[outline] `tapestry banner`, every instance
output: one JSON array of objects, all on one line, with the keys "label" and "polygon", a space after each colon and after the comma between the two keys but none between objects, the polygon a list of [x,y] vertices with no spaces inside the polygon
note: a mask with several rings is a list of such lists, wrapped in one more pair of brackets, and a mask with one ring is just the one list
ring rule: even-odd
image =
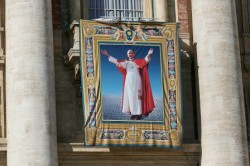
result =
[{"label": "tapestry banner", "polygon": [[125,22],[107,23],[85,20],[80,20],[80,27],[81,59],[80,57],[81,69],[82,95],[84,122],[84,146],[149,146],[172,147],[180,147],[182,139],[181,106],[180,58],[179,56],[178,29],[178,25],[174,23],[132,22]]}]

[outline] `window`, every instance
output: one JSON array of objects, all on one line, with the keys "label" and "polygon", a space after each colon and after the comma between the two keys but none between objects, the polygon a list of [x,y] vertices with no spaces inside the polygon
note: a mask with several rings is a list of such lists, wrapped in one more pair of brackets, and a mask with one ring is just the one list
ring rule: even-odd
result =
[{"label": "window", "polygon": [[138,18],[143,16],[143,5],[142,0],[89,0],[89,19],[97,18],[102,17],[111,17],[120,18],[123,20],[138,20]]},{"label": "window", "polygon": [[89,19],[93,19],[98,18],[102,16],[104,16],[104,0],[88,0],[88,4],[89,16],[88,14]]}]

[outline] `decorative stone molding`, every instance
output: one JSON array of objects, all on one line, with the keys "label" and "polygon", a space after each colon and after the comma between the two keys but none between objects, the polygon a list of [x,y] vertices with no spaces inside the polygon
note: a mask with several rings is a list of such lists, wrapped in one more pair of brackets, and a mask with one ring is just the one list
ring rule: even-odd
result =
[{"label": "decorative stone molding", "polygon": [[3,56],[0,56],[0,65],[4,65],[5,63],[5,55],[1,55]]},{"label": "decorative stone molding", "polygon": [[0,151],[7,151],[7,139],[5,138],[0,138]]},{"label": "decorative stone molding", "polygon": [[79,80],[80,74],[79,76],[80,71],[79,60],[80,55],[79,42],[79,22],[75,21],[74,20],[70,26],[70,35],[71,35],[73,39],[72,44],[72,48],[69,50],[68,55],[69,65],[73,67],[75,70],[75,80]]},{"label": "decorative stone molding", "polygon": [[[113,149],[115,149],[119,151],[118,149],[122,149],[125,147],[116,147],[112,148],[106,147],[84,147],[84,143],[59,143],[58,146],[58,151],[59,153],[74,152],[104,152],[108,153],[112,152]],[[168,149],[169,154],[175,152],[177,152],[177,154],[181,155],[184,153],[197,153],[198,156],[201,151],[201,149],[200,144],[196,143],[198,144],[183,144],[181,150],[172,149]],[[164,150],[157,148],[149,148],[145,149],[145,148],[136,147],[130,148],[128,146],[128,149],[133,149],[133,151],[142,151],[142,148],[144,153],[149,152],[161,152]]]},{"label": "decorative stone molding", "polygon": [[181,39],[190,39],[190,33],[180,33],[179,36]]},{"label": "decorative stone molding", "polygon": [[73,48],[75,49],[79,49],[79,21],[78,23],[75,19],[71,24],[70,27],[70,31],[74,32],[73,33]]},{"label": "decorative stone molding", "polygon": [[[74,152],[104,152],[109,153],[112,148],[106,147],[84,147],[84,144],[82,143],[58,143],[58,151],[59,153]],[[169,152],[177,151],[181,153],[185,152],[186,153],[200,153],[201,149],[200,144],[184,144],[183,143],[182,150],[169,149]],[[7,151],[7,140],[5,139],[0,139],[0,151]],[[161,150],[156,148],[153,148],[149,149],[146,150],[150,151],[163,151]],[[132,148],[135,149],[140,149],[140,147],[136,148]],[[123,148],[121,147],[116,147],[116,149],[119,148]]]},{"label": "decorative stone molding", "polygon": [[110,149],[107,147],[84,147],[84,144],[82,143],[62,143],[58,144],[58,151],[61,152],[110,152]]},{"label": "decorative stone molding", "polygon": [[72,66],[74,68],[75,72],[74,71],[75,75],[75,80],[78,80],[80,75],[79,76],[80,72],[80,67],[79,62],[80,50],[78,49],[71,48],[68,53],[68,57],[70,66]]},{"label": "decorative stone molding", "polygon": [[190,59],[191,55],[192,57],[195,50],[193,49],[195,49],[193,45],[192,46],[191,37],[190,33],[181,33],[179,34],[180,42],[180,46],[181,44],[180,50],[182,57],[182,59]]},{"label": "decorative stone molding", "polygon": [[190,33],[180,33],[179,36],[182,41],[188,46],[190,46]]}]

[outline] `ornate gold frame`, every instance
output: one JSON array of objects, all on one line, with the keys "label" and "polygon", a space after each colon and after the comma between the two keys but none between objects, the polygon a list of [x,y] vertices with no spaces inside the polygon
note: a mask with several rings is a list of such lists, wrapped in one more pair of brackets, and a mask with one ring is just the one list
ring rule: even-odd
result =
[{"label": "ornate gold frame", "polygon": [[[114,24],[104,23],[93,21],[81,20],[80,24],[81,58],[81,72],[83,101],[85,138],[84,142],[86,146],[153,146],[176,147],[181,146],[182,134],[181,111],[181,93],[180,70],[180,65],[178,35],[178,25],[174,23],[153,23],[147,22],[143,23],[137,22],[119,22]],[[123,42],[125,45],[128,44],[152,43],[161,45],[162,56],[163,86],[165,112],[164,123],[118,123],[114,122],[110,123],[103,123],[101,111],[100,74],[100,61],[99,57],[100,51],[98,46],[98,42]],[[148,33],[147,35],[148,30],[153,28],[160,30],[160,34]],[[133,31],[134,36],[128,40],[126,34],[127,30]],[[170,43],[171,41],[175,50],[170,54]],[[170,75],[170,62],[174,67],[171,72],[175,73]],[[149,135],[149,137],[145,137],[146,131]],[[121,26],[123,30],[116,27]],[[162,139],[161,135],[164,135],[164,139]],[[111,29],[113,26],[113,32]]]}]

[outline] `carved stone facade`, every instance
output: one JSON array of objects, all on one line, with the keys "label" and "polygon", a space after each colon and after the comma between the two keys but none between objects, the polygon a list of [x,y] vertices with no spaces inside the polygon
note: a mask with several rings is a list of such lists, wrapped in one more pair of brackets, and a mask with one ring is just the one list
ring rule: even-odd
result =
[{"label": "carved stone facade", "polygon": [[[83,135],[82,130],[83,122],[83,118],[81,94],[79,59],[80,52],[79,47],[79,25],[78,21],[80,18],[87,19],[88,11],[87,5],[88,0],[75,1],[65,0],[52,0],[53,10],[53,28],[54,50],[55,83],[56,97],[58,161],[59,166],[98,165],[119,165],[171,165],[175,166],[182,165],[191,165],[196,166],[200,164],[201,149],[201,138],[200,97],[198,72],[201,67],[197,60],[197,45],[193,41],[193,36],[199,31],[193,27],[196,13],[197,9],[192,8],[192,2],[197,2],[201,0],[168,0],[163,5],[161,0],[143,0],[145,5],[143,10],[146,17],[150,18],[160,14],[156,12],[157,6],[164,7],[166,13],[159,11],[163,19],[173,22],[179,22],[179,25],[182,62],[183,106],[183,124],[184,130],[183,145],[183,149],[179,150],[173,149],[145,148],[123,147],[97,148],[85,148],[82,143]],[[235,0],[236,7],[240,48],[241,68],[236,68],[242,74],[246,119],[248,141],[250,141],[250,39],[250,33],[249,12],[247,8],[247,0]],[[0,0],[0,166],[7,166],[7,159],[6,112],[5,102],[6,98],[5,91],[5,23],[5,5],[6,0]],[[214,0],[205,0],[211,4],[216,4]],[[206,40],[206,35],[203,39]]]}]

